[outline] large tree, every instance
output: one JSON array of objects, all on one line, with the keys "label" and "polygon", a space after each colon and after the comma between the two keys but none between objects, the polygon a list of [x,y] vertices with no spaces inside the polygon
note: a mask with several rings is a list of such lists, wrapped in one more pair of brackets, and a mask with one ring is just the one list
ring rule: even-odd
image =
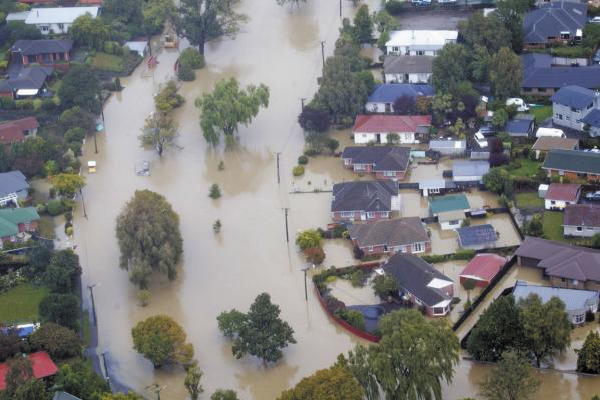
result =
[{"label": "large tree", "polygon": [[53,292],[66,294],[71,293],[75,290],[76,284],[75,280],[82,272],[79,262],[79,257],[70,249],[66,249],[57,251],[56,251],[50,260],[49,264],[42,278],[42,280],[51,290]]},{"label": "large tree", "polygon": [[11,400],[50,400],[52,397],[51,392],[46,390],[46,385],[44,381],[40,379],[30,379],[23,384],[18,387],[11,398]]},{"label": "large tree", "polygon": [[200,123],[205,139],[210,143],[216,146],[222,134],[231,142],[241,123],[248,126],[259,111],[261,107],[268,107],[269,101],[269,88],[262,83],[258,87],[250,84],[245,90],[240,88],[238,81],[234,77],[218,81],[212,93],[207,93],[196,100],[196,106],[201,109]]},{"label": "large tree", "polygon": [[46,351],[54,358],[61,359],[75,356],[81,354],[81,341],[76,332],[72,330],[52,322],[46,322],[30,336],[30,342],[33,348]]},{"label": "large tree", "polygon": [[324,400],[360,400],[364,399],[363,390],[357,381],[347,368],[337,365],[327,369],[317,370],[313,375],[304,378],[293,388],[285,391],[279,396],[277,400],[311,400],[315,399]]},{"label": "large tree", "polygon": [[210,400],[239,400],[239,399],[236,392],[230,389],[218,389],[211,395]]},{"label": "large tree", "polygon": [[502,47],[497,53],[492,56],[490,67],[490,79],[493,89],[495,95],[500,98],[506,98],[520,94],[520,89],[522,78],[522,66],[520,58],[508,47]]},{"label": "large tree", "polygon": [[109,39],[110,35],[110,31],[109,26],[105,24],[102,18],[94,18],[91,14],[87,13],[74,20],[72,25],[69,29],[69,33],[78,45],[85,46],[98,50],[102,50],[105,41]]},{"label": "large tree", "polygon": [[76,193],[82,189],[85,185],[85,178],[79,174],[69,173],[63,173],[56,175],[52,176],[50,180],[55,188],[57,189],[59,194],[70,199],[74,197]]},{"label": "large tree", "polygon": [[142,134],[138,137],[142,146],[153,147],[160,157],[165,149],[175,146],[175,140],[178,134],[176,124],[173,119],[167,116],[156,113],[154,113],[146,118],[144,126],[141,130]]},{"label": "large tree", "polygon": [[202,385],[200,384],[201,378],[203,374],[195,361],[192,365],[187,368],[186,375],[184,381],[184,385],[190,394],[192,400],[197,400],[200,394],[204,392]]},{"label": "large tree", "polygon": [[505,27],[502,22],[495,14],[485,17],[482,12],[476,12],[467,20],[463,35],[468,46],[473,50],[477,45],[487,49],[490,54],[496,53],[501,47],[510,47],[511,43],[511,38],[510,34]]},{"label": "large tree", "polygon": [[481,385],[481,395],[490,400],[524,400],[529,399],[531,395],[537,391],[540,383],[539,379],[534,373],[528,359],[519,357],[515,352],[504,352],[496,368],[486,376]]},{"label": "large tree", "polygon": [[373,29],[373,21],[369,13],[368,5],[364,4],[359,7],[359,8],[354,18],[353,36],[355,41],[362,44],[365,43],[370,43],[372,39]]},{"label": "large tree", "polygon": [[212,40],[222,37],[234,37],[239,31],[240,24],[247,21],[248,17],[235,11],[241,0],[181,0],[179,10],[181,16],[176,21],[176,28],[179,34],[186,37],[192,45],[197,46],[201,54],[204,54],[204,48],[206,43]]},{"label": "large tree", "polygon": [[156,315],[148,318],[136,324],[132,330],[134,349],[146,358],[150,360],[155,368],[159,368],[163,365],[177,363],[182,364],[185,366],[191,364],[194,352],[193,346],[189,343],[186,343],[186,334],[182,327],[174,320],[170,317],[165,315]]},{"label": "large tree", "polygon": [[66,108],[77,106],[89,112],[96,113],[100,111],[101,107],[101,103],[99,98],[100,90],[99,80],[93,70],[89,66],[81,64],[74,64],[69,69],[62,81],[62,84],[58,91],[58,95],[61,101],[61,107]]},{"label": "large tree", "polygon": [[427,321],[420,312],[413,310],[403,310],[393,312],[381,318],[379,325],[383,336],[379,344],[366,347],[358,345],[353,352],[349,352],[348,367],[363,387],[368,400],[384,397],[388,399],[442,399],[441,388],[442,382],[451,383],[454,373],[454,367],[459,361],[459,341],[445,321]]},{"label": "large tree", "polygon": [[248,313],[244,314],[234,309],[227,312],[222,312],[217,318],[219,329],[228,337],[233,339],[232,353],[238,359],[247,354],[255,356],[266,362],[276,362],[283,356],[282,349],[287,347],[289,343],[297,343],[293,336],[294,331],[288,324],[279,317],[280,311],[279,306],[271,303],[270,295],[266,293],[260,293],[252,304]]},{"label": "large tree", "polygon": [[182,238],[179,228],[179,218],[165,198],[161,195],[148,190],[135,191],[134,197],[125,206],[117,218],[116,232],[121,252],[120,267],[130,272],[130,280],[142,289],[146,288],[151,274],[155,271],[165,275],[172,281],[177,277],[176,267],[181,258],[183,250]]},{"label": "large tree", "polygon": [[110,393],[110,387],[106,381],[92,369],[91,364],[82,360],[78,360],[71,363],[68,363],[61,367],[55,378],[55,384],[62,390],[82,399],[99,400],[103,394]]},{"label": "large tree", "polygon": [[581,349],[576,350],[578,356],[577,361],[577,371],[583,373],[600,374],[600,333],[591,331],[587,336]]},{"label": "large tree", "polygon": [[553,297],[548,301],[544,303],[538,295],[534,294],[530,294],[527,298],[520,300],[518,304],[523,310],[523,324],[528,343],[528,347],[534,355],[538,368],[543,360],[565,351],[570,344],[571,324],[568,315],[565,310],[565,304],[559,297]]},{"label": "large tree", "polygon": [[142,8],[143,20],[143,24],[147,33],[152,34],[159,33],[163,28],[166,21],[170,20],[172,21],[177,14],[177,9],[172,0],[151,0],[144,2]]},{"label": "large tree", "polygon": [[6,391],[9,393],[13,393],[22,385],[33,378],[32,362],[28,357],[24,357],[19,355],[7,362],[8,370],[5,376]]},{"label": "large tree", "polygon": [[386,300],[393,295],[397,295],[400,288],[400,283],[393,275],[387,274],[376,276],[372,281],[372,287],[375,295],[379,297],[384,300]]},{"label": "large tree", "polygon": [[67,294],[51,293],[42,300],[39,305],[39,314],[43,321],[51,322],[73,329],[77,329],[78,325],[78,320],[80,316],[81,312],[79,305],[79,298],[72,294]]},{"label": "large tree", "polygon": [[438,55],[434,58],[432,68],[432,84],[438,93],[449,93],[454,94],[459,84],[464,81],[468,80],[469,76],[469,51],[464,45],[456,43],[448,43],[438,53]]}]

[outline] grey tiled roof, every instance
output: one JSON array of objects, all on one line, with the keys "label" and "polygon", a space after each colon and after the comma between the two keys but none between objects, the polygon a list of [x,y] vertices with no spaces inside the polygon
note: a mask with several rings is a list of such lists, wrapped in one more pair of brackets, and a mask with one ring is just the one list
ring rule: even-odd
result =
[{"label": "grey tiled roof", "polygon": [[73,45],[73,41],[69,39],[41,39],[39,40],[17,40],[11,48],[11,52],[19,52],[25,55],[32,55],[54,53],[61,53],[70,52]]},{"label": "grey tiled roof", "polygon": [[408,217],[399,219],[378,221],[373,223],[353,225],[349,227],[350,236],[353,240],[357,240],[359,247],[373,246],[378,245],[386,245],[390,247],[430,241],[426,231],[419,217]]},{"label": "grey tiled roof", "polygon": [[373,93],[369,97],[368,102],[377,103],[393,103],[398,98],[404,95],[410,96],[414,98],[418,96],[434,96],[434,90],[432,86],[427,84],[379,84],[375,86]]},{"label": "grey tiled roof", "polygon": [[549,152],[546,157],[542,168],[561,170],[583,173],[600,174],[600,154],[593,152],[586,152],[578,150],[568,150],[554,149]]},{"label": "grey tiled roof", "polygon": [[460,228],[456,229],[461,246],[470,246],[481,245],[489,243],[496,242],[498,239],[496,232],[494,228],[491,224],[485,224],[483,225],[478,225]]},{"label": "grey tiled roof", "polygon": [[582,122],[595,127],[600,127],[600,109],[594,109],[588,113],[582,120]]},{"label": "grey tiled roof", "polygon": [[524,88],[560,88],[565,86],[574,85],[581,86],[590,89],[595,89],[600,87],[600,65],[570,67],[552,66],[553,57],[549,54],[529,53],[521,56],[523,67],[523,81],[521,86]]},{"label": "grey tiled roof", "polygon": [[342,153],[342,158],[347,159],[352,159],[353,164],[374,164],[374,171],[406,171],[410,160],[410,147],[386,146],[347,146]]},{"label": "grey tiled roof", "polygon": [[563,87],[551,97],[551,100],[556,103],[570,107],[580,108],[585,108],[593,103],[595,91],[580,86],[572,85]]},{"label": "grey tiled roof", "polygon": [[431,73],[434,56],[395,56],[391,55],[385,57],[384,64],[384,70],[386,74]]},{"label": "grey tiled roof", "polygon": [[0,197],[3,197],[9,194],[28,189],[29,185],[27,182],[26,178],[21,171],[15,170],[10,172],[0,173]]},{"label": "grey tiled roof", "polygon": [[0,91],[8,91],[22,89],[40,89],[46,81],[46,79],[51,73],[53,69],[50,67],[35,66],[31,67],[26,67],[22,69],[16,77],[7,79],[7,80],[0,82]]},{"label": "grey tiled roof", "polygon": [[588,203],[589,204],[575,204],[567,205],[564,211],[563,225],[570,226],[596,227],[600,227],[600,205]]},{"label": "grey tiled roof", "polygon": [[505,131],[511,136],[528,136],[532,132],[534,121],[530,119],[522,119],[517,118],[507,121],[505,128]]},{"label": "grey tiled roof", "polygon": [[587,4],[580,2],[572,2],[571,1],[555,1],[526,13],[523,19],[523,39],[524,43],[546,43],[549,37],[560,37],[562,31],[566,31],[574,35],[578,29],[582,29],[586,22],[587,14]]},{"label": "grey tiled roof", "polygon": [[350,211],[367,211],[371,212],[380,211],[391,211],[391,200],[392,196],[398,196],[398,188],[393,182],[385,181],[355,181],[353,182],[338,183],[333,186],[333,198],[331,208],[331,212]]}]

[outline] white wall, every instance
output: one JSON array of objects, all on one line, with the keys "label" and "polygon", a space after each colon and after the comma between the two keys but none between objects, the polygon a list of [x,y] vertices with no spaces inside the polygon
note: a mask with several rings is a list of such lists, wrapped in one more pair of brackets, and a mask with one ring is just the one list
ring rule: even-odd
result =
[{"label": "white wall", "polygon": [[[384,133],[368,133],[354,132],[354,140],[355,144],[366,144],[370,142],[380,143],[387,144],[387,136],[388,132]],[[399,135],[401,145],[402,144],[411,144],[415,143],[414,132],[392,132]],[[377,139],[377,135],[379,135],[379,142]]]},{"label": "white wall", "polygon": [[571,107],[566,106],[557,103],[553,103],[553,115],[552,119],[554,124],[562,126],[581,131],[583,130],[583,123],[578,122],[588,114],[593,108],[593,107],[581,109],[574,109],[577,111],[572,111]]},{"label": "white wall", "polygon": [[[368,112],[380,113],[384,113],[386,112],[386,107],[386,103],[382,103],[372,102],[368,102],[365,107]],[[387,111],[388,112],[392,112],[393,110],[393,103],[388,103],[387,104],[389,104],[389,111]]]},{"label": "white wall", "polygon": [[[45,35],[47,35],[51,33],[56,33],[58,34],[63,33],[67,33],[71,25],[70,23],[66,24],[68,23],[60,24],[53,23],[51,24],[36,24],[36,26],[41,33]],[[48,28],[45,31],[44,28]]]},{"label": "white wall", "polygon": [[401,209],[401,196],[399,195],[397,196],[392,196],[391,199],[391,210],[396,211],[400,211]]},{"label": "white wall", "polygon": [[440,222],[440,226],[442,230],[453,230],[461,227],[462,225],[463,219],[460,219],[459,221],[458,219],[456,224],[451,224],[452,221]]},{"label": "white wall", "polygon": [[545,209],[549,210],[554,209],[558,209],[563,210],[566,206],[568,204],[577,204],[577,201],[573,202],[568,202],[557,200],[553,200],[545,199]]},{"label": "white wall", "polygon": [[[584,227],[568,226],[564,226],[563,229],[564,236],[592,237],[595,233],[600,233],[600,227]],[[580,228],[581,230],[577,229]]]},{"label": "white wall", "polygon": [[387,54],[392,55],[397,55],[402,56],[407,55],[411,55],[415,56],[416,55],[437,56],[437,52],[444,46],[440,46],[435,49],[430,49],[431,45],[427,45],[428,48],[426,50],[418,45],[413,45],[411,46],[386,46]]},{"label": "white wall", "polygon": [[432,73],[412,73],[408,75],[408,79],[405,79],[405,74],[385,74],[385,81],[388,83],[428,83]]},{"label": "white wall", "polygon": [[460,176],[456,177],[453,177],[453,181],[462,182],[469,182],[478,181],[482,180],[482,176]]}]

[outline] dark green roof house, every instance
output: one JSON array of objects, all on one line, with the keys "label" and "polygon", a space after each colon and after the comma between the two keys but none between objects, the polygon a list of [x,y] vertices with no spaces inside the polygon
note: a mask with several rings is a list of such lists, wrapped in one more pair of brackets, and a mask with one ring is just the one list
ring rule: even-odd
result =
[{"label": "dark green roof house", "polygon": [[549,176],[565,176],[571,179],[583,178],[591,181],[600,179],[600,153],[588,151],[574,150],[564,150],[554,149],[549,152],[542,167],[547,171]]},{"label": "dark green roof house", "polygon": [[26,207],[22,208],[10,208],[0,209],[0,239],[3,241],[17,241],[22,238],[24,233],[27,232],[36,231],[38,222],[40,218],[35,208],[33,207]]}]

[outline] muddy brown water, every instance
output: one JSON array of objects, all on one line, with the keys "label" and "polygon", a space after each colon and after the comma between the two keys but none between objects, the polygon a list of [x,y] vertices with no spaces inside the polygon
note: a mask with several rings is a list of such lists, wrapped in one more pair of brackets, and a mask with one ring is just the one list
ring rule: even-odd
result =
[{"label": "muddy brown water", "polygon": [[[88,219],[84,218],[81,205],[75,215],[75,243],[82,262],[84,285],[97,284],[94,291],[99,327],[98,353],[109,352],[110,370],[119,381],[149,397],[154,395],[144,388],[154,383],[164,386],[161,397],[165,399],[188,399],[180,368],[153,369],[151,364],[133,350],[130,332],[133,325],[149,316],[162,313],[172,316],[184,327],[204,373],[202,384],[209,395],[217,388],[233,388],[245,399],[272,399],[305,376],[332,364],[338,355],[363,342],[333,323],[323,312],[309,285],[308,303],[304,297],[304,276],[301,270],[306,265],[293,244],[296,231],[326,224],[329,220],[330,193],[290,194],[293,179],[291,170],[303,148],[304,137],[296,122],[301,97],[312,98],[321,69],[320,40],[325,40],[326,53],[331,54],[340,22],[336,1],[310,1],[296,9],[277,6],[273,0],[263,0],[258,8],[254,2],[244,2],[242,9],[251,19],[236,40],[216,42],[207,46],[207,67],[197,73],[197,81],[183,84],[181,91],[188,102],[176,112],[180,133],[179,148],[168,152],[160,159],[152,152],[139,147],[137,138],[146,116],[153,111],[153,96],[161,83],[172,76],[177,52],[170,49],[158,52],[158,67],[150,72],[140,66],[131,77],[122,79],[125,90],[111,97],[105,106],[106,132],[97,136],[98,154],[94,150],[93,140],[87,140],[82,165],[93,159],[99,164],[97,173],[87,176],[84,198]],[[171,283],[156,278],[151,285],[151,303],[146,307],[139,306],[126,272],[118,268],[119,251],[115,237],[115,218],[135,190],[147,188],[164,194],[181,218],[181,229],[184,240],[184,255],[177,280]],[[281,316],[292,325],[298,343],[285,350],[283,360],[270,367],[251,357],[236,360],[231,354],[230,344],[218,331],[215,318],[221,311],[235,308],[246,310],[256,295],[264,291],[270,293],[274,302],[281,306]],[[225,153],[222,148],[212,149],[205,143],[198,125],[198,112],[193,103],[196,97],[212,88],[216,81],[234,75],[242,85],[265,82],[271,89],[271,103],[248,127],[240,126],[238,145]],[[454,385],[444,388],[445,398],[452,399],[477,393],[477,382],[487,368],[463,362],[458,366]],[[583,392],[589,398],[597,381],[578,381],[578,377],[555,375],[545,380],[549,393],[565,392],[575,399]],[[339,164],[324,159],[307,168],[312,181],[332,182],[348,177]],[[352,260],[349,246],[336,241],[326,244],[327,258],[324,265],[341,265]],[[135,176],[135,163],[142,160],[150,161],[151,175],[146,177]],[[222,189],[223,197],[215,202],[207,197],[209,186],[217,182]],[[286,242],[283,208],[289,208],[290,246]],[[277,185],[276,152],[281,152],[281,184]],[[219,218],[223,227],[220,234],[214,235],[211,225]],[[353,12],[351,2],[344,1],[344,16]],[[375,7],[380,2],[372,0],[366,2]],[[226,170],[217,169],[222,159]]]}]

